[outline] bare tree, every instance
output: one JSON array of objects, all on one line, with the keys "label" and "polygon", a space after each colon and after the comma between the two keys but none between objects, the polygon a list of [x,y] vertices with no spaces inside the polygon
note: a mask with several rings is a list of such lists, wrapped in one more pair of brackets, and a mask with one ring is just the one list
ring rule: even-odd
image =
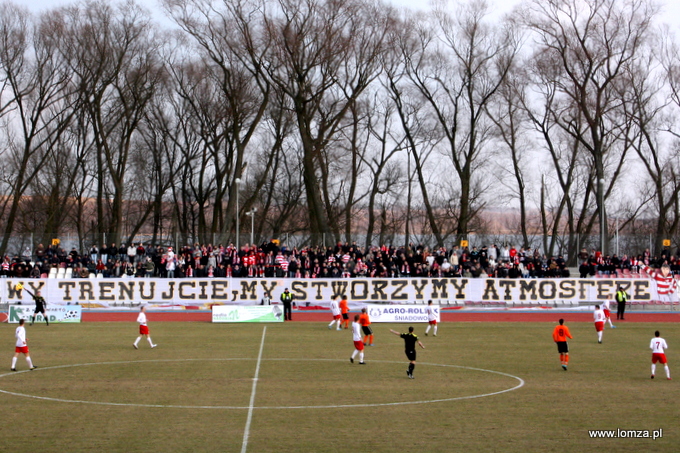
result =
[{"label": "bare tree", "polygon": [[[99,1],[86,1],[79,5],[62,8],[50,13],[61,18],[63,26],[59,31],[58,40],[63,58],[67,60],[81,94],[81,100],[89,116],[99,175],[96,193],[98,225],[102,234],[108,230],[113,240],[117,243],[123,233],[125,200],[134,193],[126,184],[134,135],[137,133],[146,108],[164,74],[158,53],[159,45],[154,36],[148,13],[132,2],[113,5]],[[111,198],[110,221],[105,218],[105,202]]]},{"label": "bare tree", "polygon": [[[459,239],[466,237],[472,221],[483,206],[481,198],[483,188],[481,171],[485,146],[491,136],[492,123],[487,118],[485,108],[494,99],[511,65],[518,46],[511,28],[503,26],[494,29],[485,19],[489,12],[488,5],[482,1],[472,1],[458,8],[455,17],[443,7],[435,10],[436,28],[428,30],[423,28],[416,39],[417,47],[405,48],[410,52],[404,54],[407,75],[429,107],[427,111],[420,110],[422,115],[432,115],[437,134],[442,137],[442,154],[448,158],[459,180],[458,203],[452,204],[457,212],[457,224],[456,233]],[[440,246],[443,242],[438,226],[431,219],[430,224]]]},{"label": "bare tree", "polygon": [[[437,145],[442,138],[432,123],[427,112],[423,112],[423,100],[418,90],[410,81],[410,75],[414,68],[418,68],[427,64],[429,57],[425,51],[431,42],[436,38],[421,16],[405,20],[403,26],[390,36],[397,54],[389,53],[384,60],[384,78],[383,83],[387,94],[394,105],[399,124],[403,132],[392,131],[393,136],[404,136],[397,139],[407,151],[407,192],[404,209],[405,213],[405,247],[409,246],[413,223],[412,209],[413,199],[413,180],[417,179],[426,220],[438,244],[442,244],[444,239],[441,232],[430,189],[426,166]],[[415,173],[410,170],[412,160],[415,167]]]},{"label": "bare tree", "polygon": [[304,197],[304,189],[301,151],[298,140],[294,137],[295,127],[295,117],[289,106],[288,99],[279,89],[274,91],[264,123],[268,131],[261,144],[270,152],[261,155],[256,165],[257,171],[267,178],[256,176],[255,180],[263,182],[252,191],[258,199],[257,205],[261,207],[260,214],[263,221],[258,222],[257,233],[261,236],[266,225],[269,229],[272,238],[278,238],[284,233],[295,233],[307,230],[308,219],[300,210]]},{"label": "bare tree", "polygon": [[[600,247],[604,254],[608,251],[606,210],[605,205],[606,194],[611,192],[625,155],[626,145],[621,142],[626,140],[620,112],[621,100],[616,91],[617,81],[621,79],[623,67],[638,57],[651,30],[651,22],[657,8],[648,0],[634,0],[623,2],[612,0],[536,0],[531,5],[526,22],[537,38],[537,44],[533,54],[536,59],[548,59],[555,64],[559,64],[560,71],[555,80],[560,95],[554,120],[576,140],[589,156],[595,172],[592,184],[597,195],[596,199],[601,237]],[[614,163],[611,172],[607,173],[607,155],[619,152],[618,164]]]},{"label": "bare tree", "polygon": [[[664,72],[655,52],[650,48],[646,57],[629,63],[624,69],[624,79],[620,86],[624,112],[633,124],[629,135],[631,143],[646,171],[650,187],[649,193],[653,196],[654,214],[656,221],[654,231],[656,252],[663,249],[662,240],[670,238],[671,234],[677,230],[680,218],[677,208],[679,203],[678,194],[680,187],[680,147],[676,146],[667,147],[668,138],[664,132],[670,108],[674,103],[672,75],[668,70],[673,67],[673,58],[665,58],[669,64]],[[668,86],[671,86],[670,96],[666,95]],[[640,183],[642,193],[647,192]],[[670,85],[665,83],[671,79]]]},{"label": "bare tree", "polygon": [[498,138],[502,145],[503,151],[497,153],[499,160],[497,171],[499,175],[500,183],[519,203],[519,230],[522,237],[522,248],[530,248],[529,231],[529,225],[527,213],[527,181],[524,172],[529,170],[528,163],[531,157],[528,152],[529,141],[522,139],[523,134],[527,129],[526,123],[528,119],[522,103],[522,99],[527,88],[525,71],[520,71],[515,68],[504,81],[499,90],[499,95],[496,102],[485,106],[488,116],[496,124]]},{"label": "bare tree", "polygon": [[[236,212],[236,191],[241,190],[237,181],[243,178],[248,159],[247,152],[249,143],[256,133],[267,107],[271,88],[269,81],[264,75],[261,58],[266,48],[266,40],[251,13],[260,13],[256,10],[250,11],[248,2],[216,2],[197,0],[167,0],[164,5],[176,22],[195,42],[202,58],[200,71],[205,75],[200,86],[188,87],[177,86],[200,119],[204,142],[212,164],[212,174],[206,176],[214,180],[214,200],[211,226],[207,229],[201,225],[200,230],[211,234],[222,232],[240,212]],[[227,215],[223,215],[223,199],[228,195]],[[251,151],[252,160],[256,160],[256,151]],[[206,222],[203,212],[199,218],[202,223]],[[192,92],[201,86],[201,93]],[[202,95],[192,102],[197,93]]]},{"label": "bare tree", "polygon": [[70,75],[55,49],[56,42],[52,37],[53,29],[45,22],[32,25],[28,11],[10,3],[2,3],[0,7],[0,84],[3,88],[0,109],[5,142],[0,153],[4,163],[0,180],[5,184],[7,196],[2,211],[5,218],[3,236],[0,245],[0,255],[5,253],[17,219],[22,196],[26,194],[32,183],[50,157],[54,147],[69,124],[73,112],[68,87]]},{"label": "bare tree", "polygon": [[392,21],[390,9],[384,5],[361,0],[279,0],[263,19],[263,28],[271,45],[265,57],[267,72],[272,81],[289,99],[294,112],[303,153],[303,166],[306,197],[313,243],[320,243],[321,235],[331,233],[329,215],[333,208],[327,204],[333,198],[324,193],[320,181],[329,180],[329,165],[324,152],[343,126],[343,121],[358,98],[381,71],[379,58],[384,49],[386,33]]},{"label": "bare tree", "polygon": [[[368,219],[365,245],[366,249],[373,244],[373,237],[378,217],[381,221],[380,236],[380,245],[384,242],[385,233],[384,228],[387,224],[387,207],[385,203],[380,203],[380,198],[391,198],[396,201],[400,192],[399,187],[404,176],[400,165],[396,164],[395,159],[403,149],[404,137],[396,138],[392,135],[396,132],[393,124],[396,122],[394,104],[388,99],[383,99],[384,92],[380,91],[375,94],[373,102],[373,108],[369,116],[369,129],[375,141],[373,152],[363,158],[371,174],[371,183],[369,187],[367,210]],[[378,203],[382,204],[378,213],[376,208]]]}]

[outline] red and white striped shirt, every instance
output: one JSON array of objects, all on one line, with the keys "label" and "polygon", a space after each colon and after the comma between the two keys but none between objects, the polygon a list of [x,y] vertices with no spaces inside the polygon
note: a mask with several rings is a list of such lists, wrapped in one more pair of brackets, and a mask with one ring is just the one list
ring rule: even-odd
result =
[{"label": "red and white striped shirt", "polygon": [[281,265],[282,262],[286,262],[287,264],[286,258],[280,253],[275,257],[275,261],[277,265]]},{"label": "red and white striped shirt", "polygon": [[675,292],[677,288],[677,283],[674,277],[670,272],[666,275],[663,274],[661,270],[654,270],[647,266],[641,263],[640,269],[646,273],[652,278],[656,281],[657,290],[658,294],[662,295],[666,295],[671,294]]}]

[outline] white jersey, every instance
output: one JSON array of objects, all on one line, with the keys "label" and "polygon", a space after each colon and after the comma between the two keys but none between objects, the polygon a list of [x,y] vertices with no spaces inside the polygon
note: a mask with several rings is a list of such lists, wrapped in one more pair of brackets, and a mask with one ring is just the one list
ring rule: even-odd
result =
[{"label": "white jersey", "polygon": [[24,326],[21,326],[17,327],[15,332],[16,344],[17,347],[23,347],[27,346],[26,341],[26,332]]},{"label": "white jersey", "polygon": [[610,310],[610,302],[609,300],[605,300],[601,305],[601,308],[604,310]]},{"label": "white jersey", "polygon": [[605,315],[602,309],[598,309],[594,311],[594,322],[604,322],[606,319]]},{"label": "white jersey", "polygon": [[665,349],[669,348],[668,347],[666,342],[663,338],[659,337],[653,337],[650,344],[650,350],[651,348],[653,353],[664,354]]},{"label": "white jersey", "polygon": [[138,316],[137,321],[140,325],[142,325],[146,326],[147,324],[147,320],[146,315],[144,312],[140,312]]},{"label": "white jersey", "polygon": [[339,305],[337,301],[338,300],[333,299],[330,303],[330,311],[331,309],[333,315],[336,316],[340,315],[341,313]]},{"label": "white jersey", "polygon": [[435,321],[437,318],[436,313],[437,307],[433,306],[435,305],[429,306],[429,304],[426,308],[428,319],[428,321]]},{"label": "white jersey", "polygon": [[353,337],[353,341],[362,341],[362,333],[361,326],[359,322],[353,322],[352,325]]}]

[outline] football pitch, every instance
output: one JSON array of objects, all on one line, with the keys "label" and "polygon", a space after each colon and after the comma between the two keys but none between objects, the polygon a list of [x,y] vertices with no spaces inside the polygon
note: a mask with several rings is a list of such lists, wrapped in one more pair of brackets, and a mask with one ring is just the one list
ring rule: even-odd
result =
[{"label": "football pitch", "polygon": [[[668,357],[672,377],[680,379],[680,332],[677,323],[620,323],[615,330],[605,329],[603,344],[598,344],[592,323],[567,323],[571,331],[569,371],[563,371],[551,336],[554,323],[495,323],[473,322],[440,324],[438,337],[424,335],[425,324],[414,325],[425,350],[419,348],[414,380],[407,378],[403,341],[388,330],[406,331],[406,324],[373,324],[376,345],[366,348],[365,366],[348,362],[353,349],[351,330],[329,331],[326,323],[304,322],[273,324],[216,324],[197,322],[155,322],[150,313],[150,327],[155,349],[142,339],[139,351],[131,346],[138,332],[137,323],[117,322],[26,326],[31,355],[38,369],[30,372],[22,355],[17,361],[18,372],[9,372],[16,325],[0,325],[6,357],[0,376],[0,403],[4,415],[0,435],[0,451],[205,452],[455,452],[677,451],[679,442],[678,380],[666,381],[662,365],[657,365],[656,379],[650,380],[650,341],[657,328],[669,344]],[[619,438],[591,438],[591,430],[610,430]],[[637,437],[657,435],[657,439]]]}]

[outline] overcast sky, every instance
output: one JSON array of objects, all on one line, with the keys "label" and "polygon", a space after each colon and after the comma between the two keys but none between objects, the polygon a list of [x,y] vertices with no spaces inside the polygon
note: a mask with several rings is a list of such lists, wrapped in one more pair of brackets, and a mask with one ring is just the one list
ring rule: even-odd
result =
[{"label": "overcast sky", "polygon": [[[663,22],[670,24],[673,29],[677,31],[680,30],[680,1],[676,0],[664,0],[658,2],[663,5],[663,11],[660,16]],[[72,0],[30,0],[25,3],[17,0],[12,0],[19,4],[24,4],[34,11],[39,11],[58,6],[74,3]],[[419,9],[429,9],[429,0],[386,0],[396,5]],[[490,3],[497,5],[496,10],[500,9],[507,11],[511,10],[511,5],[519,3],[519,0],[499,0],[497,1],[489,0]],[[144,5],[150,9],[158,11],[158,0],[137,0],[139,3]]]}]

